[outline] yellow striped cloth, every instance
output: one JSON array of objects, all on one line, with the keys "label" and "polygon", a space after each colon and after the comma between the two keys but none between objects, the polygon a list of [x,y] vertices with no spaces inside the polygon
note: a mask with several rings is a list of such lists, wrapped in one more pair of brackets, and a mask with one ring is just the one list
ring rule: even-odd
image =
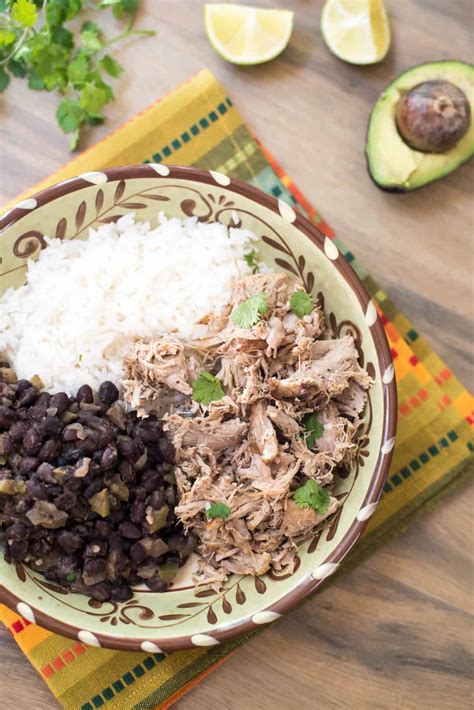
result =
[{"label": "yellow striped cloth", "polygon": [[[396,450],[382,500],[365,533],[345,567],[355,563],[383,537],[392,534],[412,516],[466,475],[466,464],[472,455],[473,399],[443,362],[354,259],[350,251],[338,242],[346,257],[356,269],[378,304],[393,353],[399,390],[399,426]],[[246,127],[226,91],[208,71],[202,72],[20,197],[15,202],[49,185],[83,172],[132,163],[147,161],[194,165],[218,171],[250,182],[288,202],[314,220],[327,236],[335,238],[331,229]],[[41,629],[0,604],[0,617],[30,661],[48,684],[52,692],[67,710],[144,710],[167,707],[249,638],[243,637],[217,647],[174,653],[169,655],[121,652],[92,648]]]}]

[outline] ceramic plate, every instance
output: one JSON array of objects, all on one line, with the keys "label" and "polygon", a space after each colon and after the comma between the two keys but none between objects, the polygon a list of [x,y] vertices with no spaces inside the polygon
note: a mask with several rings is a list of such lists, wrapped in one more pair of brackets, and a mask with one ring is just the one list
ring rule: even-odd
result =
[{"label": "ceramic plate", "polygon": [[271,573],[261,577],[231,576],[221,592],[192,588],[190,561],[170,591],[160,594],[136,589],[133,598],[125,603],[101,602],[63,590],[23,565],[12,566],[0,560],[0,599],[28,620],[91,645],[153,652],[214,645],[277,619],[334,573],[360,536],[377,505],[389,467],[396,429],[396,388],[390,352],[377,311],[359,279],[335,245],[290,206],[249,185],[215,172],[179,167],[149,164],[87,173],[54,186],[18,204],[0,220],[0,295],[9,287],[18,287],[24,282],[27,262],[47,246],[44,235],[61,239],[87,238],[88,228],[112,221],[129,212],[135,212],[138,220],[149,220],[154,227],[159,211],[178,217],[197,216],[200,221],[218,221],[251,229],[260,237],[259,249],[265,261],[275,270],[282,270],[301,280],[305,288],[323,301],[327,321],[335,337],[348,333],[354,336],[362,364],[374,378],[360,436],[359,455],[347,477],[338,479],[336,494],[343,504],[324,532],[299,548],[297,568],[292,575]]}]

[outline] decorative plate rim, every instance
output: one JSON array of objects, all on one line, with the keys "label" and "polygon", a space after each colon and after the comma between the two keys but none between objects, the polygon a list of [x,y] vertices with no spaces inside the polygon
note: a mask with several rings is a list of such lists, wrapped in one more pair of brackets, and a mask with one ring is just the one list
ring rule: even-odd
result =
[{"label": "decorative plate rim", "polygon": [[[169,652],[218,644],[276,620],[317,589],[336,570],[362,534],[379,501],[388,474],[394,446],[397,424],[397,391],[395,377],[385,378],[381,375],[383,391],[383,418],[380,448],[365,498],[351,525],[335,548],[313,572],[300,581],[293,589],[271,605],[205,634],[192,634],[171,638],[124,638],[118,635],[89,632],[59,620],[48,614],[27,604],[0,583],[0,601],[30,620],[51,631],[91,645],[127,651],[160,651]],[[294,210],[291,206],[252,185],[216,172],[192,167],[148,163],[106,169],[82,174],[46,188],[13,207],[0,218],[0,238],[6,229],[27,214],[62,196],[91,186],[122,180],[141,178],[189,180],[200,183],[219,186],[229,192],[238,194],[279,215],[299,230],[326,256],[348,284],[361,306],[372,336],[378,360],[379,372],[386,373],[394,364],[384,329],[372,300],[353,268],[332,242],[308,219]]]}]

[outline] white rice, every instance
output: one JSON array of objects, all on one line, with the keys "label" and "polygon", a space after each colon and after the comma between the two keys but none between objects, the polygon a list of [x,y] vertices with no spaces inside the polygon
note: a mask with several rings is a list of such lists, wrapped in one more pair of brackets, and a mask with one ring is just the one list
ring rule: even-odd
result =
[{"label": "white rice", "polygon": [[195,219],[168,219],[161,213],[156,230],[147,222],[135,222],[134,215],[126,215],[115,224],[102,225],[97,230],[91,229],[87,241],[47,239],[48,245],[36,261],[29,261],[26,285],[17,289],[9,289],[0,301],[0,351],[11,363],[19,378],[29,378],[38,374],[47,390],[73,393],[86,382],[96,389],[106,378],[120,384],[122,357],[133,337],[154,335],[172,330],[186,338],[199,336],[206,328],[195,323],[207,313],[221,308],[228,300],[234,278],[252,272],[242,257],[257,237],[247,230],[228,228],[220,223],[204,224]]}]

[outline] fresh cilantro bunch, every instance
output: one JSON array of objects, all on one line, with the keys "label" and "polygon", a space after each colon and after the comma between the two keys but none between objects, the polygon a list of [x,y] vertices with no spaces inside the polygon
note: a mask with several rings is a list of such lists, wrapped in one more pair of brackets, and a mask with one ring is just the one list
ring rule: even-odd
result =
[{"label": "fresh cilantro bunch", "polygon": [[[62,130],[71,135],[70,147],[73,151],[77,145],[82,127],[104,122],[103,107],[115,98],[108,77],[118,78],[124,68],[108,54],[109,47],[118,41],[134,35],[152,35],[153,31],[132,29],[139,0],[0,0],[0,92],[6,90],[13,76],[27,79],[29,88],[35,90],[58,91],[63,97],[57,108],[56,117]],[[113,39],[106,40],[99,25],[90,20],[84,21],[78,30],[68,29],[67,24],[87,9],[100,11],[111,8],[115,18],[128,20],[125,30]]]}]

